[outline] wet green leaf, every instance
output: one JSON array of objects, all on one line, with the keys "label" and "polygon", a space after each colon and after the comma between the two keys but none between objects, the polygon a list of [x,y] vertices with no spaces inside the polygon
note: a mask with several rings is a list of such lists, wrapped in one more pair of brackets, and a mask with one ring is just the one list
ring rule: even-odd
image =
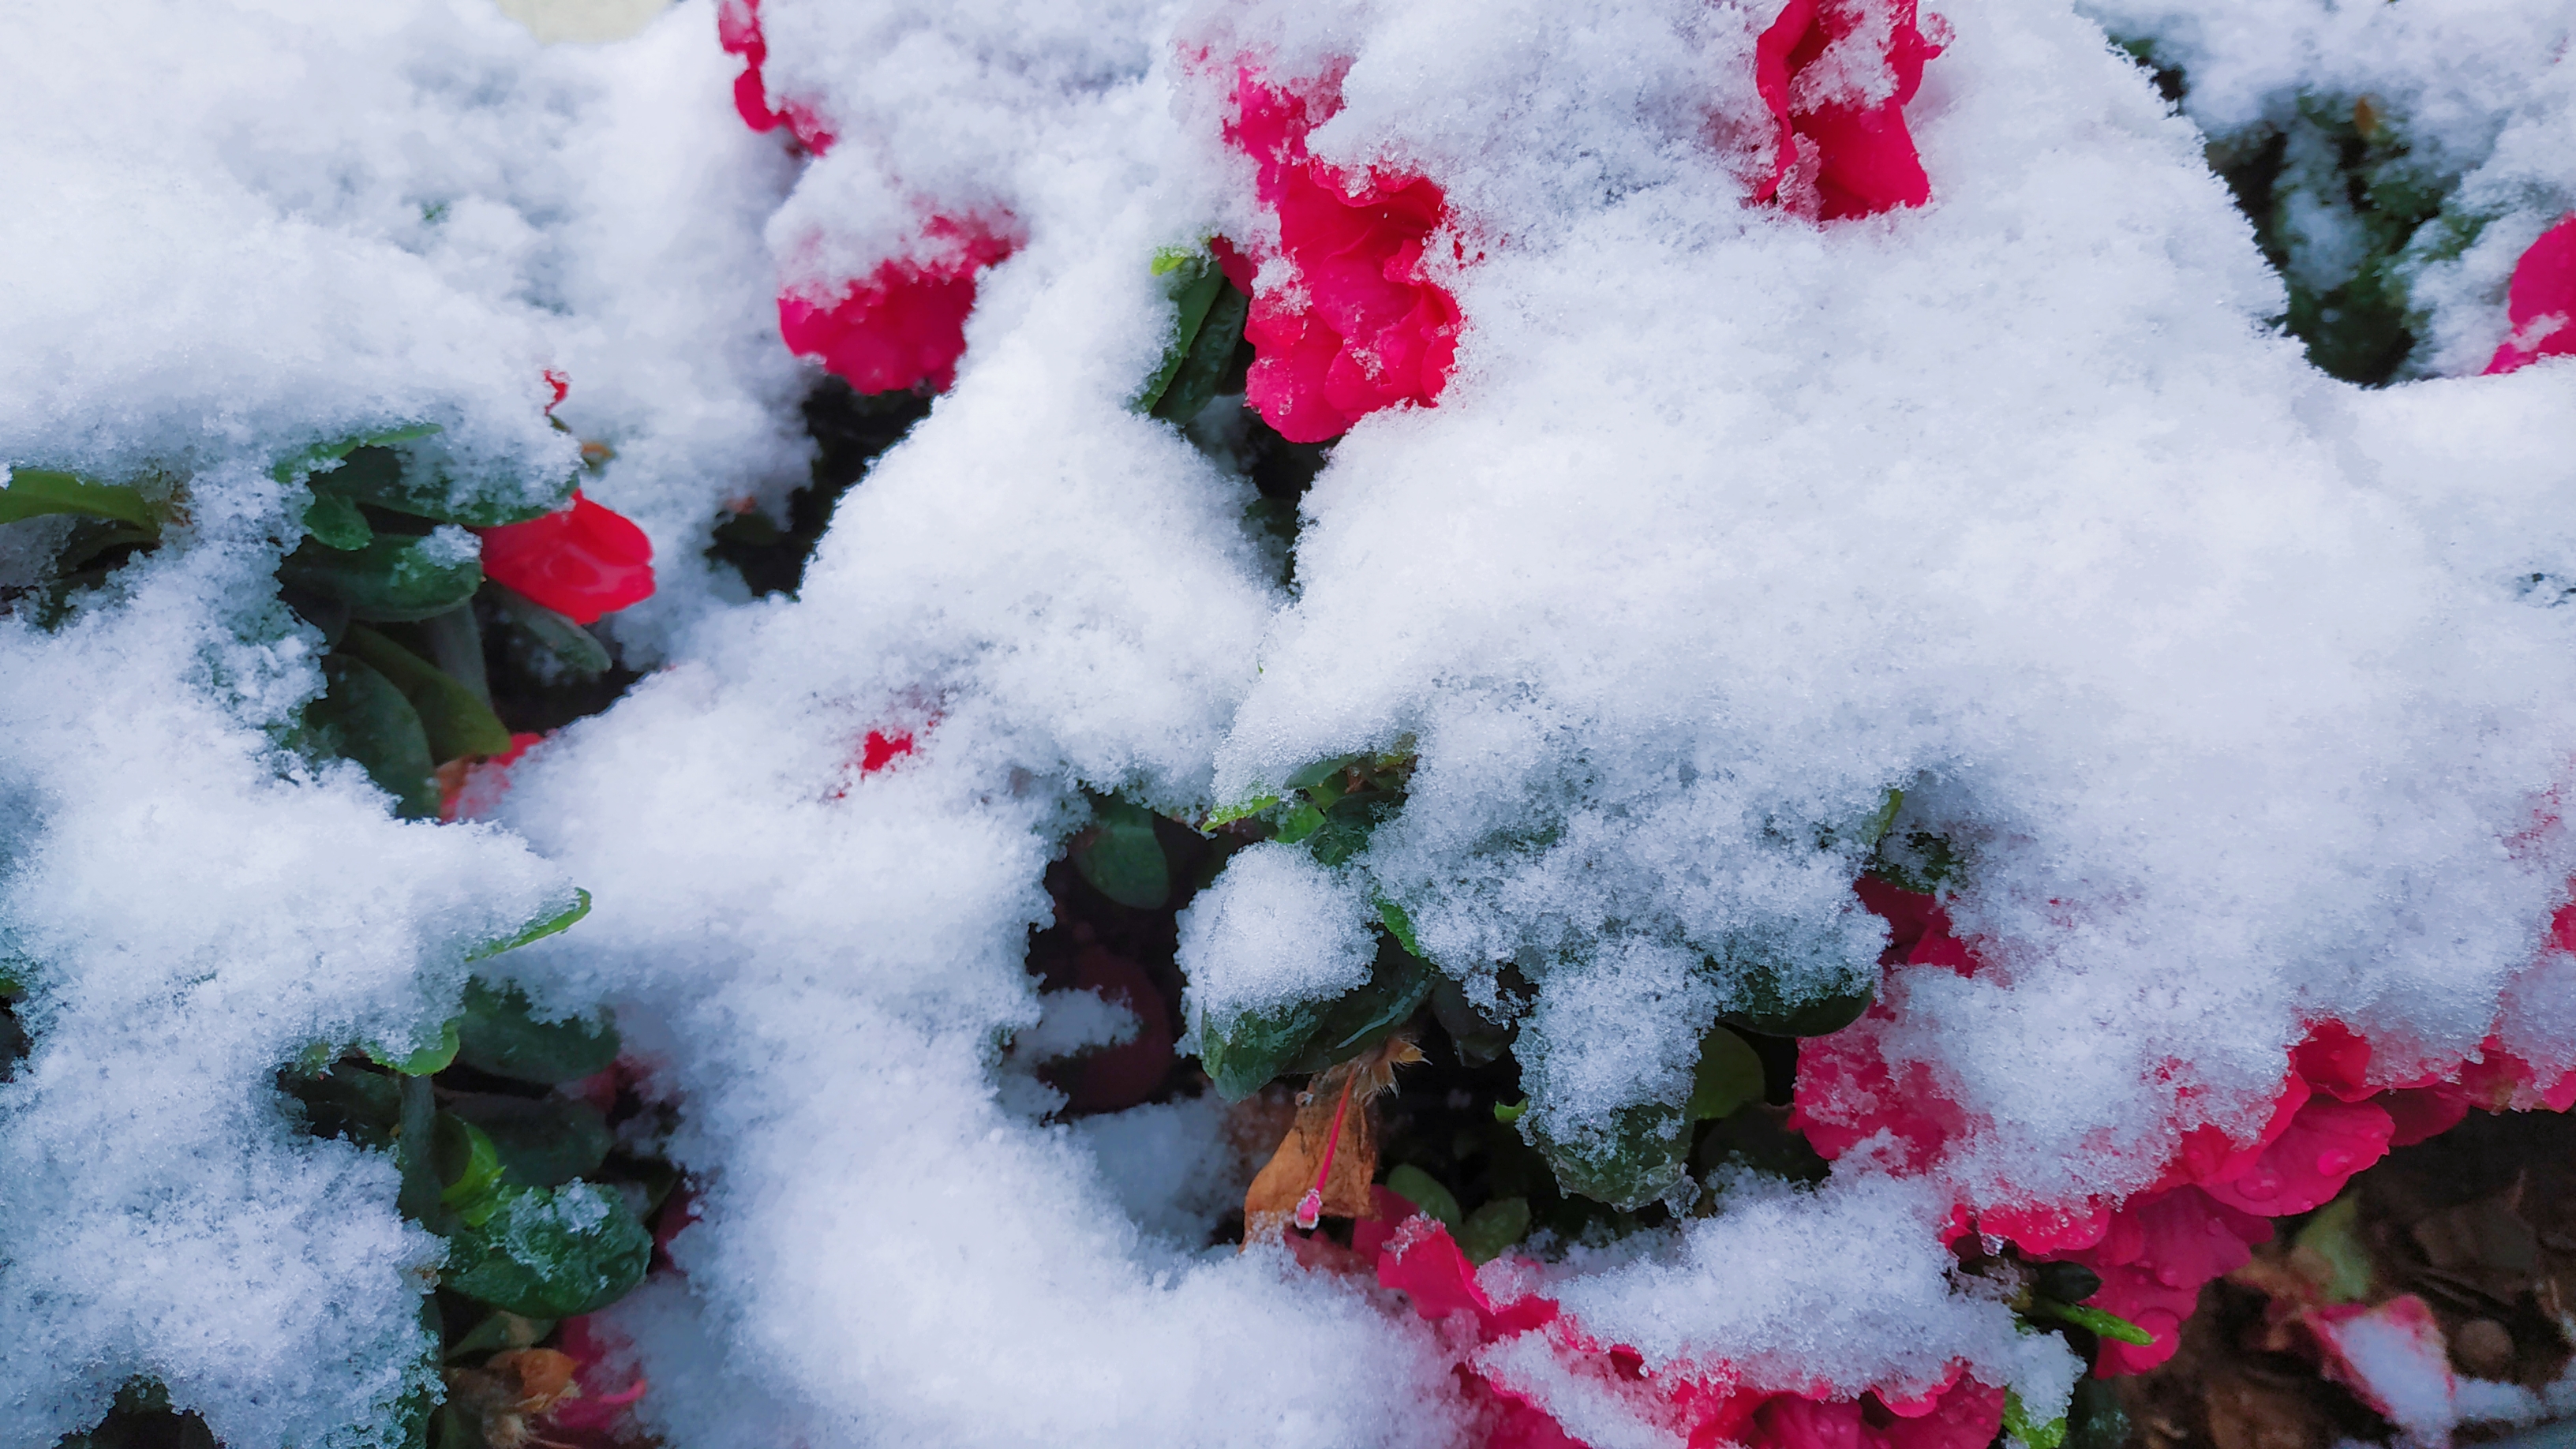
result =
[{"label": "wet green leaf", "polygon": [[1154,257],[1153,268],[1174,311],[1162,360],[1129,405],[1134,411],[1161,415],[1158,405],[1191,358],[1209,308],[1227,288],[1224,277],[1211,256],[1204,252],[1176,254],[1169,248]]},{"label": "wet green leaf", "polygon": [[1304,1051],[1284,1066],[1288,1074],[1310,1074],[1347,1060],[1382,1043],[1409,1020],[1427,1001],[1438,973],[1387,938],[1382,939],[1369,981],[1332,1001],[1325,1008]]},{"label": "wet green leaf", "polygon": [[1302,801],[1282,815],[1275,838],[1279,842],[1285,844],[1301,843],[1318,833],[1325,825],[1325,813],[1312,804]]},{"label": "wet green leaf", "polygon": [[1130,802],[1110,797],[1094,800],[1094,825],[1079,839],[1071,854],[1079,875],[1115,902],[1141,910],[1159,910],[1170,897],[1170,870],[1165,854],[1155,837],[1152,813]]},{"label": "wet green leaf", "polygon": [[316,1073],[280,1072],[279,1086],[302,1106],[307,1128],[314,1136],[344,1139],[366,1147],[383,1149],[391,1147],[402,1109],[401,1086],[395,1077],[350,1063],[338,1063]]},{"label": "wet green leaf", "polygon": [[2059,1449],[2066,1436],[2068,1424],[2063,1416],[2042,1424],[2033,1422],[2017,1393],[2008,1388],[2002,1418],[2002,1429],[2011,1439],[2031,1449]]},{"label": "wet green leaf", "polygon": [[1729,1025],[1765,1035],[1799,1037],[1827,1036],[1857,1021],[1874,1000],[1874,975],[1853,971],[1824,981],[1794,980],[1812,973],[1750,952],[1737,958],[1738,974],[1720,1019]]},{"label": "wet green leaf", "polygon": [[275,465],[270,472],[279,482],[291,483],[315,471],[340,462],[361,448],[375,447],[389,449],[391,445],[431,436],[441,430],[437,424],[414,423],[395,426],[317,444]]},{"label": "wet green leaf", "polygon": [[421,719],[405,695],[382,674],[359,659],[334,654],[322,662],[328,688],[323,696],[308,706],[306,720],[331,750],[359,764],[377,786],[395,798],[399,814],[407,818],[434,818],[438,812],[438,793],[433,774],[435,763]]},{"label": "wet green leaf", "polygon": [[1391,900],[1381,897],[1376,902],[1381,922],[1404,950],[1417,957],[1422,955],[1409,915],[1401,906]]},{"label": "wet green leaf", "polygon": [[1763,1064],[1752,1046],[1733,1031],[1720,1024],[1703,1036],[1701,1054],[1694,1073],[1693,1088],[1685,1111],[1692,1121],[1717,1120],[1731,1115],[1743,1106],[1763,1099],[1765,1083]]},{"label": "wet green leaf", "polygon": [[378,535],[357,551],[340,551],[310,539],[278,566],[280,583],[344,603],[354,618],[367,622],[416,622],[467,604],[484,580],[477,556],[459,552],[452,536]]},{"label": "wet green leaf", "polygon": [[587,916],[592,906],[592,898],[585,889],[575,888],[573,901],[531,922],[508,937],[478,947],[467,955],[468,962],[485,960],[566,930]]},{"label": "wet green leaf", "polygon": [[1352,766],[1369,759],[1366,753],[1353,753],[1314,762],[1294,773],[1285,783],[1284,790],[1310,790],[1342,775]]},{"label": "wet green leaf", "polygon": [[1481,1266],[1525,1238],[1531,1226],[1531,1214],[1526,1198],[1515,1196],[1489,1200],[1470,1214],[1456,1236],[1459,1245],[1471,1261]]},{"label": "wet green leaf", "polygon": [[479,1225],[462,1225],[452,1235],[443,1285],[472,1299],[524,1317],[561,1319],[595,1311],[620,1299],[642,1280],[650,1260],[651,1238],[644,1226],[616,1193],[583,1181],[556,1188],[504,1188],[490,1216]]},{"label": "wet green leaf", "polygon": [[306,507],[302,521],[307,533],[317,542],[334,550],[353,551],[365,548],[373,540],[373,531],[358,506],[343,496],[319,492]]},{"label": "wet green leaf", "polygon": [[24,467],[11,468],[5,488],[0,486],[0,525],[51,514],[73,514],[123,522],[157,538],[161,522],[138,490],[130,486],[97,482],[68,472]]},{"label": "wet green leaf", "polygon": [[1496,1022],[1470,1001],[1463,987],[1444,975],[1434,981],[1428,1004],[1465,1065],[1478,1066],[1498,1059],[1509,1047],[1516,1034],[1513,1026]]},{"label": "wet green leaf", "polygon": [[1218,1024],[1202,1018],[1200,1061],[1221,1097],[1230,1102],[1245,1099],[1282,1074],[1288,1063],[1305,1050],[1321,1019],[1324,1003],[1300,1003],[1242,1014]]},{"label": "wet green leaf", "polygon": [[509,730],[468,687],[374,629],[353,622],[342,635],[341,650],[365,662],[397,687],[413,706],[422,723],[427,747],[436,762],[506,753],[512,744]]},{"label": "wet green leaf", "polygon": [[592,1076],[615,1062],[620,1037],[606,1012],[554,1022],[534,1018],[526,995],[516,986],[498,990],[474,980],[466,988],[460,1028],[460,1060],[477,1070],[521,1081],[556,1084]]},{"label": "wet green leaf", "polygon": [[441,1207],[467,1227],[481,1227],[500,1207],[502,1164],[492,1139],[474,1124],[448,1111],[437,1114],[434,1141],[434,1157],[442,1186],[440,1196]]},{"label": "wet green leaf", "polygon": [[1249,310],[1249,298],[1225,281],[1221,273],[1215,275],[1212,299],[1178,360],[1150,410],[1153,417],[1181,425],[1198,415],[1218,393],[1229,363],[1242,339]]},{"label": "wet green leaf", "polygon": [[2321,1289],[2328,1302],[2339,1304],[2365,1302],[2376,1292],[2376,1273],[2370,1250],[2359,1234],[2359,1193],[2347,1192],[2316,1212],[2293,1238],[2293,1263],[2314,1278],[2322,1269]]},{"label": "wet green leaf", "polygon": [[1219,808],[1209,816],[1205,824],[1209,830],[1260,814],[1279,804],[1280,798],[1274,795],[1261,795],[1234,805]]},{"label": "wet green leaf", "polygon": [[587,629],[561,613],[543,607],[515,591],[487,578],[482,591],[512,623],[518,626],[568,670],[583,676],[600,674],[611,667],[612,660],[604,645]]},{"label": "wet green leaf", "polygon": [[602,1113],[588,1102],[565,1096],[531,1098],[500,1094],[460,1093],[448,1099],[447,1111],[482,1131],[496,1155],[500,1181],[512,1186],[553,1188],[597,1172],[615,1142]]},{"label": "wet green leaf", "polygon": [[1385,1186],[1451,1230],[1453,1235],[1463,1229],[1464,1217],[1455,1195],[1444,1185],[1420,1167],[1407,1163],[1395,1167],[1387,1176]]},{"label": "wet green leaf", "polygon": [[1680,1106],[1650,1102],[1620,1108],[1603,1127],[1561,1137],[1546,1132],[1537,1116],[1522,1119],[1522,1135],[1546,1157],[1562,1189],[1595,1199],[1630,1212],[1664,1196],[1686,1176],[1690,1142],[1686,1115]]},{"label": "wet green leaf", "polygon": [[430,447],[369,444],[351,448],[337,468],[311,474],[306,486],[390,511],[441,522],[486,527],[526,521],[566,507],[578,474],[568,473],[537,505],[523,501],[518,488],[499,491],[460,488]]}]

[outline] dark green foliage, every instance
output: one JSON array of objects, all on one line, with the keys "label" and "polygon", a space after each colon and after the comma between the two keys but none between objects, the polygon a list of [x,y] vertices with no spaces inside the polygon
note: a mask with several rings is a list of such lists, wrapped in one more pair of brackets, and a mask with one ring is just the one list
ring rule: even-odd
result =
[{"label": "dark green foliage", "polygon": [[523,501],[516,490],[482,490],[460,487],[440,461],[433,446],[409,440],[388,444],[366,444],[349,449],[336,468],[311,474],[306,481],[316,494],[328,493],[361,504],[439,522],[484,527],[527,521],[567,506],[576,477],[567,474],[536,502]]},{"label": "dark green foliage", "polygon": [[1094,824],[1075,838],[1070,855],[1080,875],[1109,899],[1137,910],[1159,910],[1170,897],[1170,867],[1156,838],[1153,813],[1118,797],[1094,797],[1093,805]]},{"label": "dark green foliage", "polygon": [[306,722],[324,749],[358,763],[374,783],[395,799],[398,813],[407,818],[433,818],[438,812],[438,791],[432,774],[436,765],[420,715],[402,692],[381,673],[358,659],[335,654],[324,661],[326,693],[307,707]]},{"label": "dark green foliage", "polygon": [[588,1183],[575,1182],[559,1188],[513,1188],[502,1191],[494,1211],[479,1225],[460,1225],[449,1235],[450,1253],[442,1284],[465,1296],[523,1317],[560,1319],[597,1310],[623,1296],[641,1281],[651,1258],[651,1235],[616,1193]]},{"label": "dark green foliage", "polygon": [[461,1061],[479,1071],[516,1080],[547,1084],[570,1082],[596,1074],[614,1062],[620,1042],[615,1028],[605,1012],[555,1022],[536,1019],[525,994],[516,987],[496,989],[479,982],[468,983],[459,1028]]},{"label": "dark green foliage", "polygon": [[615,1142],[602,1113],[587,1102],[563,1096],[532,1098],[496,1093],[460,1093],[448,1099],[445,1110],[481,1131],[495,1152],[500,1180],[511,1186],[556,1187],[597,1173]]},{"label": "dark green foliage", "polygon": [[1721,977],[1732,977],[1722,1018],[1726,1023],[1765,1035],[1799,1037],[1828,1035],[1859,1019],[1874,999],[1875,970],[1849,972],[1823,982],[1801,981],[1804,972],[1795,964],[1770,958],[1756,949],[1748,949],[1720,968]]},{"label": "dark green foliage", "polygon": [[0,524],[54,514],[68,514],[121,522],[156,537],[160,527],[160,518],[136,487],[100,482],[62,471],[20,467],[11,469],[6,488],[0,488]]},{"label": "dark green foliage", "polygon": [[354,623],[345,630],[341,646],[348,656],[374,669],[405,696],[421,723],[430,757],[439,762],[465,757],[502,754],[510,748],[510,732],[482,699],[460,681],[370,627]]},{"label": "dark green foliage", "polygon": [[280,583],[344,605],[352,618],[370,623],[419,621],[466,605],[484,581],[478,559],[452,556],[443,543],[424,536],[377,535],[361,549],[343,552],[310,539],[279,566]]}]

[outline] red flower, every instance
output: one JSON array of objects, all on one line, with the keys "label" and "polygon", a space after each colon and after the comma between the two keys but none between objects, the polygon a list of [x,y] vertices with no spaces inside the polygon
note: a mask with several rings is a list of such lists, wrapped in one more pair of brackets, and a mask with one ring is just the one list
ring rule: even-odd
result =
[{"label": "red flower", "polygon": [[[647,1392],[648,1382],[640,1375],[612,1375],[601,1366],[609,1348],[587,1315],[564,1320],[557,1342],[562,1353],[574,1360],[578,1392],[557,1401],[547,1414],[548,1432],[543,1441],[567,1449],[614,1449],[622,1437],[619,1432],[631,1417],[631,1406]],[[629,1379],[614,1390],[607,1386],[618,1378]]]},{"label": "red flower", "polygon": [[734,89],[736,109],[746,125],[756,132],[767,132],[785,123],[800,143],[818,157],[828,151],[836,139],[802,103],[790,102],[777,109],[769,104],[762,72],[768,54],[758,14],[759,0],[719,0],[718,29],[721,48],[746,60],[746,70],[737,78]]},{"label": "red flower", "polygon": [[1279,254],[1288,265],[1265,286],[1255,286],[1255,261],[1221,238],[1215,247],[1229,278],[1253,300],[1246,331],[1257,352],[1247,384],[1247,403],[1291,442],[1318,442],[1337,437],[1369,413],[1408,402],[1433,406],[1452,371],[1461,316],[1453,296],[1431,280],[1423,262],[1426,244],[1448,219],[1444,192],[1423,176],[1370,170],[1355,175],[1312,158],[1305,147],[1309,130],[1340,107],[1337,83],[1327,82],[1311,116],[1308,99],[1272,85],[1247,68],[1237,73],[1236,115],[1226,128],[1227,139],[1257,162],[1256,195],[1279,219]]},{"label": "red flower", "polygon": [[440,792],[440,820],[450,822],[488,817],[509,789],[508,768],[544,735],[521,732],[510,735],[511,747],[502,754],[478,760],[460,760],[441,766],[437,776]]},{"label": "red flower", "polygon": [[[1755,185],[1755,201],[1777,199],[1825,220],[1870,215],[1927,202],[1931,191],[1902,111],[1919,89],[1925,64],[1943,48],[1917,24],[1916,0],[1790,0],[1756,43],[1756,85],[1776,123],[1775,147],[1769,176]],[[1936,34],[1947,28],[1934,16]]]},{"label": "red flower", "polygon": [[2511,372],[2541,358],[2576,353],[2576,215],[2570,215],[2542,234],[2520,257],[2510,283],[2508,306],[2512,330],[2485,369],[2486,376]]},{"label": "red flower", "polygon": [[791,352],[814,359],[862,393],[903,391],[924,384],[943,392],[953,381],[956,362],[966,348],[962,329],[976,299],[976,272],[1009,256],[1012,245],[978,223],[936,218],[926,232],[941,254],[928,261],[889,259],[864,280],[844,282],[811,299],[792,290],[779,296],[781,334]]},{"label": "red flower", "polygon": [[2096,1372],[2105,1377],[2144,1371],[2170,1358],[2178,1345],[2178,1326],[2192,1313],[2203,1285],[2249,1261],[2251,1246],[2271,1239],[2269,1221],[2226,1205],[2196,1187],[2184,1186],[2134,1199],[2110,1215],[2102,1240],[2088,1248],[2058,1256],[2093,1269],[2104,1283],[2087,1304],[2125,1319],[2155,1335],[2152,1345],[2138,1346],[2103,1340]]},{"label": "red flower", "polygon": [[526,522],[476,530],[482,538],[482,567],[485,575],[535,602],[585,625],[650,596],[654,590],[651,546],[641,529],[627,519],[574,491],[571,508]]}]

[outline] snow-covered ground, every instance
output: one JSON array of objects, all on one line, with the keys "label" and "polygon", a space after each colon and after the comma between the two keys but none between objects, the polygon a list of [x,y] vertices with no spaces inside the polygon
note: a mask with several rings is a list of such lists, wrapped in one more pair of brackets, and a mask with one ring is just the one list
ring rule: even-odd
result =
[{"label": "snow-covered ground", "polygon": [[[1428,960],[1497,1013],[1506,966],[1530,989],[1518,1045],[1535,1130],[1574,1139],[1687,1086],[1702,1034],[1762,971],[1798,990],[1875,977],[1888,927],[1851,893],[1882,804],[1968,860],[1949,911],[1984,968],[1900,967],[1871,1040],[1959,1111],[1936,1160],[1862,1147],[1817,1191],[1738,1185],[1726,1211],[1550,1265],[1547,1291],[1650,1368],[1723,1360],[1755,1389],[1924,1388],[1956,1360],[2049,1418],[2079,1365],[1945,1273],[1948,1213],[2107,1204],[2153,1188],[2196,1127],[2251,1139],[2275,1111],[2287,1049],[2328,1020],[2370,1040],[2372,1089],[2451,1071],[2491,1037],[2544,1081],[2576,1069],[2576,957],[2544,945],[2576,864],[2559,803],[2576,751],[2576,611],[2554,607],[2576,558],[2576,365],[2487,377],[2516,257],[2576,201],[2566,7],[1944,0],[1909,122],[1931,200],[1847,220],[1746,197],[1770,123],[1754,62],[1777,5],[1734,0],[763,3],[764,84],[829,146],[746,129],[712,5],[686,0],[625,42],[550,47],[477,0],[9,6],[0,107],[0,461],[131,480],[184,508],[171,542],[54,628],[0,624],[0,964],[23,975],[33,1051],[0,1092],[0,1442],[50,1444],[146,1374],[235,1447],[380,1442],[418,1368],[417,1289],[437,1242],[401,1219],[383,1158],[288,1130],[271,1083],[307,1046],[426,1041],[453,1008],[469,950],[581,885],[594,914],[494,967],[566,1013],[606,1000],[681,1122],[669,1150],[703,1185],[666,1275],[610,1313],[654,1386],[640,1410],[670,1444],[1452,1444],[1471,1432],[1442,1334],[1274,1251],[1200,1246],[1242,1175],[1209,1101],[1066,1124],[1001,1047],[1042,1019],[1023,956],[1088,788],[1189,817],[1276,792],[1313,760],[1415,750],[1406,808],[1347,864],[1247,854],[1181,922],[1193,1022],[1359,981],[1382,900],[1398,903]],[[353,769],[305,770],[277,743],[321,676],[268,582],[304,497],[268,468],[319,440],[430,420],[465,471],[560,475],[571,441],[545,424],[546,368],[573,379],[560,418],[616,455],[584,488],[651,535],[662,588],[612,626],[646,678],[524,759],[490,823],[395,822]],[[1129,401],[1165,345],[1156,249],[1279,235],[1230,126],[1243,72],[1339,95],[1308,144],[1347,176],[1428,177],[1448,207],[1426,265],[1464,318],[1445,390],[1358,421],[1305,498],[1292,586],[1248,512],[1253,484]],[[2393,387],[2338,382],[2273,326],[2287,293],[2202,150],[2307,98],[2370,96],[2476,238],[2409,265],[2422,340]],[[976,217],[1012,248],[981,277],[953,387],[841,505],[797,597],[755,599],[702,549],[726,507],[778,507],[808,462],[797,405],[817,374],[781,345],[775,303],[937,251],[940,219]],[[1534,1368],[1519,1382],[1594,1445],[1674,1442],[1673,1429]],[[1868,22],[1803,83],[1883,102],[1888,4],[1852,0]],[[918,737],[902,767],[852,779],[856,742],[880,726]],[[2298,256],[2330,273],[2347,219],[2316,205]],[[2190,77],[2178,112],[2104,29]],[[41,521],[0,527],[0,566],[33,554]]]}]

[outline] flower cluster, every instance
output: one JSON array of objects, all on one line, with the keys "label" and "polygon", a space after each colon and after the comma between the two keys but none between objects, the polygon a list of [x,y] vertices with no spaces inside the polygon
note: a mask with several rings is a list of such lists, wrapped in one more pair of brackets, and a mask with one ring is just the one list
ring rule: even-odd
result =
[{"label": "flower cluster", "polygon": [[1380,1187],[1380,1217],[1355,1224],[1354,1249],[1373,1258],[1379,1284],[1403,1292],[1422,1319],[1455,1326],[1464,1350],[1456,1371],[1464,1394],[1486,1418],[1489,1449],[1565,1449],[1579,1444],[1519,1382],[1527,1382],[1518,1367],[1533,1351],[1549,1361],[1551,1372],[1570,1373],[1693,1447],[1738,1443],[1752,1449],[1979,1449],[1993,1441],[2004,1420],[2005,1391],[1970,1378],[1955,1362],[1943,1382],[1912,1394],[1761,1390],[1743,1386],[1729,1365],[1678,1362],[1650,1370],[1634,1348],[1599,1344],[1555,1301],[1527,1291],[1499,1305],[1447,1229]]},{"label": "flower cluster", "polygon": [[[2089,1304],[2148,1330],[2149,1345],[2104,1340],[2096,1370],[2105,1375],[2141,1372],[2170,1358],[2203,1285],[2246,1264],[2253,1245],[2270,1240],[2271,1219],[2308,1212],[2334,1199],[2351,1179],[2394,1148],[2429,1138],[2457,1124],[2471,1107],[2566,1109],[2576,1102],[2576,1072],[2546,1083],[2491,1036],[2474,1059],[2396,1082],[2372,1080],[2372,1044],[2338,1022],[2324,1021],[2293,1049],[2266,1125],[2249,1143],[2204,1123],[2185,1133],[2157,1183],[2126,1202],[1988,1209],[1973,1218],[1976,1232],[2013,1242],[2031,1258],[2079,1263],[2103,1280]],[[1792,1124],[1829,1160],[1866,1148],[1894,1171],[1926,1171],[1967,1128],[1966,1114],[1943,1097],[1920,1062],[1893,1069],[1880,1050],[1879,1030],[1901,1011],[1903,969],[1930,967],[1973,976],[1982,965],[1933,897],[1864,879],[1861,898],[1891,923],[1888,964],[1900,977],[1861,1022],[1842,1032],[1802,1043]],[[2553,921],[2552,947],[2576,950],[2576,906]],[[1965,1208],[1953,1216],[1953,1239],[1970,1232]]]},{"label": "flower cluster", "polygon": [[1338,84],[1328,80],[1310,96],[1273,83],[1248,66],[1237,71],[1234,115],[1226,138],[1257,164],[1257,200],[1278,219],[1278,245],[1221,243],[1217,251],[1230,280],[1253,298],[1246,332],[1258,353],[1245,385],[1247,403],[1286,439],[1314,443],[1339,436],[1364,416],[1402,403],[1435,404],[1453,369],[1461,316],[1454,297],[1431,277],[1427,250],[1449,219],[1444,191],[1425,177],[1375,168],[1355,173],[1314,158],[1306,150],[1309,131],[1339,108]]}]

